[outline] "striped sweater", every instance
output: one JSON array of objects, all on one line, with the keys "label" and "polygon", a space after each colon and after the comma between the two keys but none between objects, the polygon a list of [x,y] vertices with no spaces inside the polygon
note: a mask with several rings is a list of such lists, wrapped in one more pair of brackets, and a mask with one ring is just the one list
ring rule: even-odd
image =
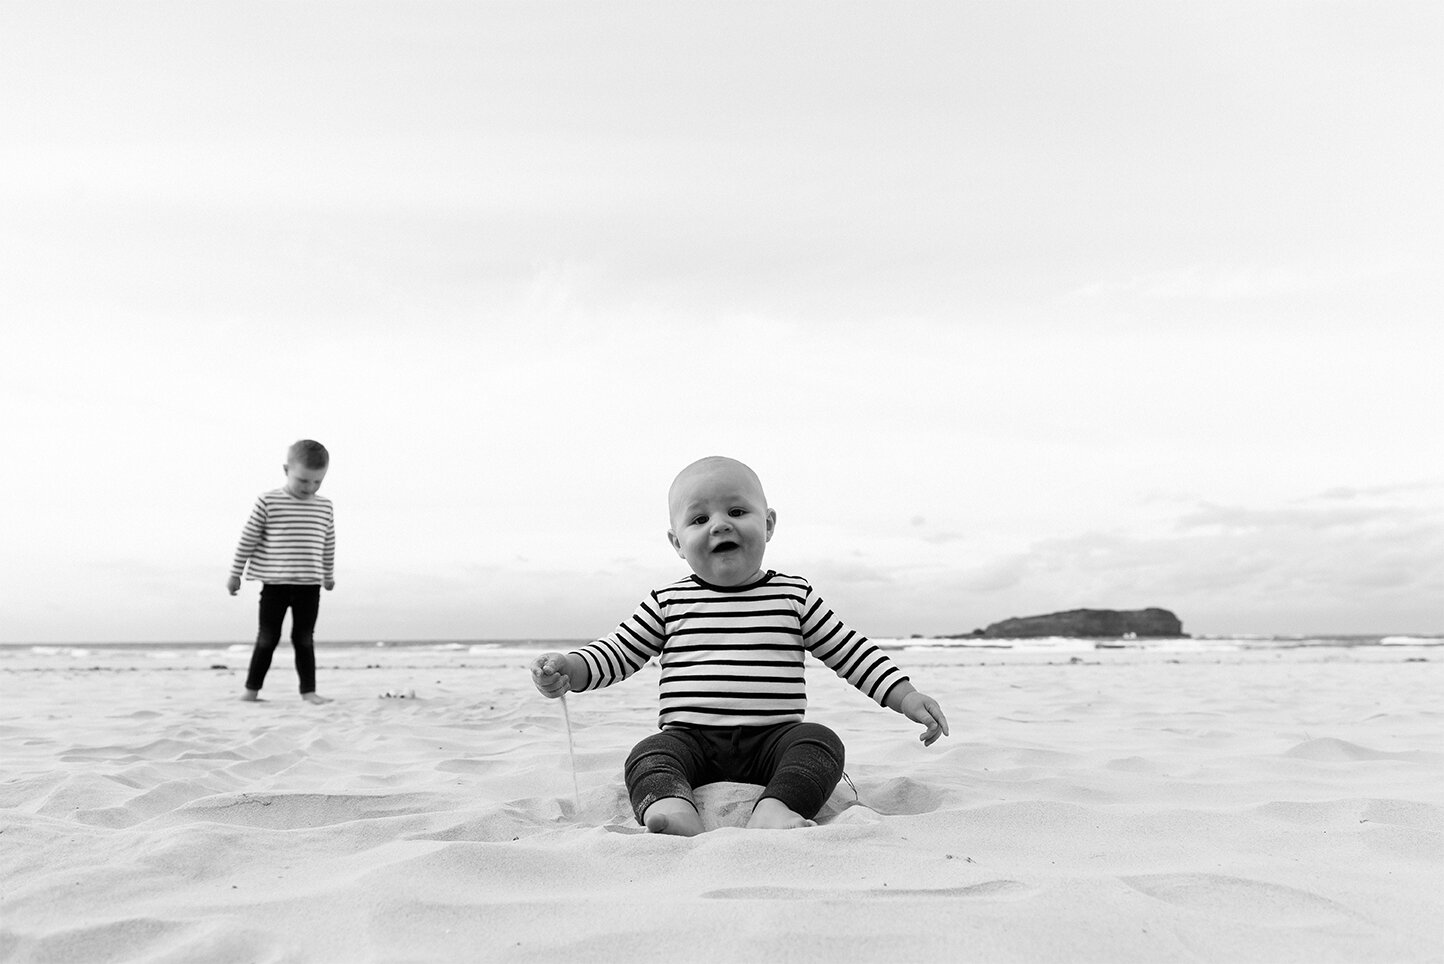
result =
[{"label": "striped sweater", "polygon": [[805,711],[804,654],[809,652],[866,695],[883,706],[891,689],[909,680],[883,652],[836,617],[804,578],[769,571],[763,579],[746,586],[730,588],[713,587],[692,576],[650,593],[618,630],[575,651],[589,669],[588,690],[607,686],[631,676],[655,656],[660,662],[660,726],[758,726],[801,721]]},{"label": "striped sweater", "polygon": [[291,495],[284,487],[260,494],[242,532],[231,568],[231,576],[240,577],[249,568],[246,578],[274,584],[319,585],[334,578],[335,533],[333,509],[330,500],[319,495],[303,500]]}]

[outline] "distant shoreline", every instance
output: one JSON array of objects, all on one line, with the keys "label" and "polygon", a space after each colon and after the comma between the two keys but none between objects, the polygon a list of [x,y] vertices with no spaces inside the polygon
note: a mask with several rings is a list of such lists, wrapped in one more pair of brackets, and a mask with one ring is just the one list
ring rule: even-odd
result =
[{"label": "distant shoreline", "polygon": [[[1263,646],[1308,645],[1444,645],[1444,633],[1387,633],[1221,634],[1194,634],[1184,637],[1097,637],[1093,636],[989,637],[951,634],[934,636],[914,635],[905,637],[873,636],[869,639],[886,649],[918,646],[956,646],[960,648],[1013,648],[1018,644],[1065,640],[1108,646],[1113,645],[1233,642]],[[463,650],[475,647],[498,648],[534,647],[551,648],[574,647],[591,641],[580,637],[530,637],[526,638],[486,638],[354,640],[317,640],[318,647],[325,649],[347,649],[432,648],[439,650]],[[0,652],[22,650],[107,649],[228,650],[238,648],[251,649],[252,641],[128,641],[0,642]]]}]

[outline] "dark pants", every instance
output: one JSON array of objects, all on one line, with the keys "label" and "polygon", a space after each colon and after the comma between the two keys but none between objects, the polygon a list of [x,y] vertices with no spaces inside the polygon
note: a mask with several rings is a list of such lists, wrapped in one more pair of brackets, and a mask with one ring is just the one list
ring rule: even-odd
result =
[{"label": "dark pants", "polygon": [[259,606],[259,628],[245,686],[247,690],[260,691],[270,666],[274,651],[279,642],[286,610],[290,608],[292,617],[291,637],[301,694],[315,692],[314,628],[317,621],[321,586],[312,585],[264,584],[261,590]]},{"label": "dark pants", "polygon": [[714,782],[727,781],[764,785],[762,797],[773,797],[804,818],[812,818],[825,804],[843,773],[844,748],[840,739],[827,727],[813,723],[787,723],[774,726],[668,728],[637,743],[625,763],[625,782],[639,824],[652,803],[672,796],[696,804],[692,788]]}]

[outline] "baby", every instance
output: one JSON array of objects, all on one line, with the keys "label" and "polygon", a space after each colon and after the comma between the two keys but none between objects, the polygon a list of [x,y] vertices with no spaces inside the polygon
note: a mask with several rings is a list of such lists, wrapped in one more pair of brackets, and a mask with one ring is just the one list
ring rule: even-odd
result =
[{"label": "baby", "polygon": [[639,742],[625,762],[625,780],[636,817],[651,832],[691,836],[703,831],[693,788],[722,780],[763,785],[747,825],[753,828],[809,827],[843,774],[844,747],[832,729],[805,721],[804,653],[811,653],[874,701],[926,727],[919,739],[929,746],[949,729],[939,703],[918,691],[885,653],[841,622],[803,578],[762,569],[763,555],[777,523],[757,476],[745,463],[711,456],[685,467],[672,483],[668,498],[670,543],[694,574],[649,594],[616,632],[570,653],[544,653],[530,665],[534,683],[549,698],[606,686],[627,678],[656,656],[660,661],[660,732]]}]

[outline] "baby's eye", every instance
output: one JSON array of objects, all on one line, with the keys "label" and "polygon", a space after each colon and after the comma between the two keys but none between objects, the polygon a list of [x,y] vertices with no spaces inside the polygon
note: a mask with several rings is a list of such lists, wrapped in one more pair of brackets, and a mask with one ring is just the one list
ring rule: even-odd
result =
[{"label": "baby's eye", "polygon": [[706,524],[707,516],[703,515],[692,517],[691,524],[696,525]]},{"label": "baby's eye", "polygon": [[728,511],[730,516],[738,517],[746,513],[745,508],[735,507]]}]

